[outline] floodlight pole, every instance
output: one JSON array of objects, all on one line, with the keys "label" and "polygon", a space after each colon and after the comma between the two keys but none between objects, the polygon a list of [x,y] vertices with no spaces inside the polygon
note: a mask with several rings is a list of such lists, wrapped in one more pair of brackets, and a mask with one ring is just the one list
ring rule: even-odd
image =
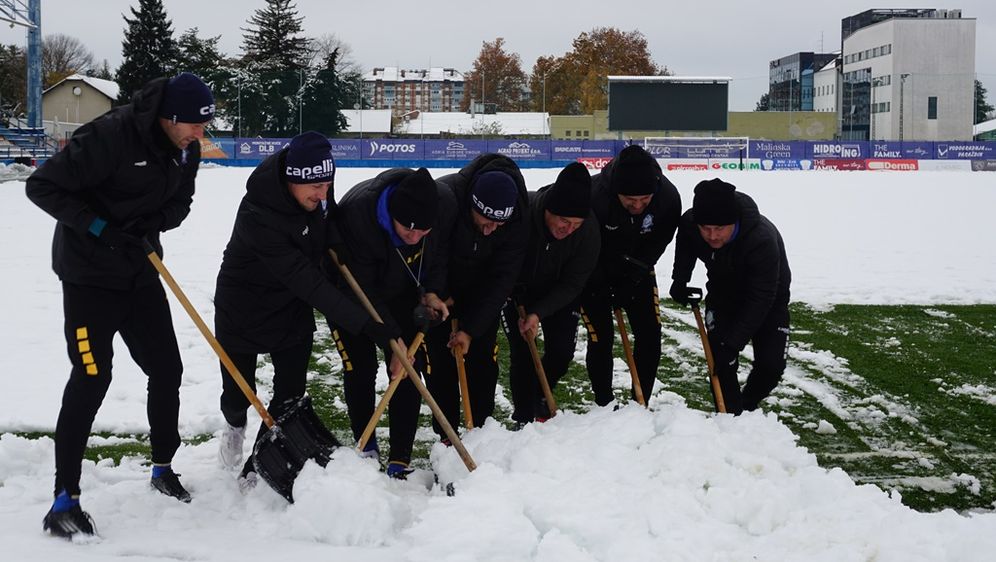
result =
[{"label": "floodlight pole", "polygon": [[900,115],[899,122],[899,140],[904,141],[904,87],[906,79],[911,75],[908,73],[904,73],[900,75],[900,98],[899,111]]}]

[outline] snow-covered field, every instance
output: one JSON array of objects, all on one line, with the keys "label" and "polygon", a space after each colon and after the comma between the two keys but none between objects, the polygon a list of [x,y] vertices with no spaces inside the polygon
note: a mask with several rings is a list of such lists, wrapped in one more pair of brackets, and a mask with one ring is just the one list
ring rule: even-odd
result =
[{"label": "snow-covered field", "polygon": [[[513,434],[496,424],[466,434],[465,442],[480,468],[469,475],[452,450],[434,449],[433,466],[444,481],[456,481],[456,497],[425,491],[426,472],[406,483],[386,480],[374,463],[343,449],[327,469],[309,466],[298,480],[293,507],[262,486],[247,497],[240,496],[232,476],[215,466],[216,440],[181,448],[174,465],[196,499],[186,506],[150,491],[140,459],[127,459],[120,465],[85,463],[83,505],[95,519],[103,541],[81,547],[43,536],[40,522],[51,500],[53,443],[47,439],[29,441],[7,434],[0,439],[0,538],[5,560],[47,560],[67,555],[80,560],[130,559],[230,560],[251,557],[263,559],[424,560],[979,560],[996,553],[996,514],[916,513],[874,486],[858,486],[839,470],[823,470],[774,416],[755,413],[736,419],[689,410],[677,395],[656,393],[653,412],[634,407],[564,415]],[[996,206],[995,176],[982,173],[758,172],[720,174],[753,197],[783,233],[793,272],[793,299],[813,304],[996,303],[996,252],[990,218]],[[50,267],[51,219],[25,199],[23,180],[0,183],[1,372],[0,431],[53,431],[68,366],[62,334],[61,289]],[[181,228],[164,235],[165,263],[210,324],[215,276],[249,169],[202,169],[191,215]],[[217,410],[220,376],[214,355],[179,306],[174,306],[174,320],[185,365],[180,424],[184,435],[216,432],[223,421]],[[121,434],[146,432],[143,377],[121,344],[116,349],[114,380],[94,428]],[[688,208],[695,183],[715,174],[669,173]],[[337,173],[338,194],[379,170],[343,168]],[[559,170],[525,170],[531,190],[553,181]],[[669,286],[671,249],[657,266],[662,288]],[[806,376],[791,364],[809,350],[793,349],[787,378]],[[950,392],[985,393],[992,389],[955,389]],[[431,170],[436,177],[453,170]]]}]

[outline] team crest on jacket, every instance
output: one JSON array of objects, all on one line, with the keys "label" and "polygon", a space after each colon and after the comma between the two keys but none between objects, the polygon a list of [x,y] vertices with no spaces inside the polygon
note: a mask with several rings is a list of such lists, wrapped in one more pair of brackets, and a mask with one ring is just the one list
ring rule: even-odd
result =
[{"label": "team crest on jacket", "polygon": [[654,218],[652,214],[647,214],[644,218],[642,224],[640,234],[644,234],[652,230],[654,223]]}]

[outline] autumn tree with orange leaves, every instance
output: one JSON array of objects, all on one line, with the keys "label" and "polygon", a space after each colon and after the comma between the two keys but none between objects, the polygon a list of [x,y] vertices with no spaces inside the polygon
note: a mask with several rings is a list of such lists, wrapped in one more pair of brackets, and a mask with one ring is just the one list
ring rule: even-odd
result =
[{"label": "autumn tree with orange leaves", "polygon": [[591,31],[582,33],[573,42],[573,50],[560,57],[539,57],[534,65],[529,84],[532,95],[531,110],[543,112],[544,106],[547,113],[573,115],[586,114],[607,108],[607,76],[612,75],[670,75],[666,67],[658,67],[652,60],[645,36],[639,31],[622,31],[616,28],[596,28]]},{"label": "autumn tree with orange leaves", "polygon": [[526,81],[526,75],[522,69],[519,54],[505,52],[505,40],[500,37],[491,42],[484,42],[481,50],[470,71],[465,74],[465,84],[461,110],[468,112],[472,98],[475,102],[495,103],[498,111],[524,111],[523,92]]}]

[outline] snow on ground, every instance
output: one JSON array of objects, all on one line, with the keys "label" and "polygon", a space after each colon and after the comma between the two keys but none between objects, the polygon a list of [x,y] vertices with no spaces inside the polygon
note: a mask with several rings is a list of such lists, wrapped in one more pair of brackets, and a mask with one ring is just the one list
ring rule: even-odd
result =
[{"label": "snow on ground", "polygon": [[[84,465],[84,506],[94,517],[104,540],[80,547],[42,535],[40,521],[51,500],[53,443],[49,439],[27,440],[6,433],[0,440],[0,536],[6,560],[45,560],[67,555],[79,560],[193,560],[337,558],[352,560],[631,560],[657,558],[680,560],[969,560],[996,549],[996,514],[916,513],[874,486],[857,485],[840,470],[824,470],[775,417],[756,413],[735,419],[692,411],[673,393],[657,392],[650,412],[634,407],[564,415],[514,434],[495,424],[467,434],[465,442],[480,468],[469,475],[453,451],[436,447],[431,462],[443,480],[456,482],[456,497],[425,491],[426,472],[407,483],[388,481],[373,464],[344,449],[326,469],[308,466],[297,482],[298,503],[290,507],[263,485],[243,498],[230,475],[215,465],[217,441],[183,446],[174,463],[196,499],[187,506],[150,492],[142,459],[125,459],[119,467],[103,462]],[[783,233],[793,272],[793,299],[821,307],[841,303],[996,303],[996,254],[989,225],[996,198],[991,175],[979,173],[782,172],[721,174],[753,197]],[[50,267],[51,219],[26,200],[23,181],[0,182],[0,311],[1,371],[0,431],[52,431],[68,366],[62,334],[61,289]],[[214,280],[249,169],[202,169],[191,215],[181,228],[164,235],[165,263],[210,325]],[[217,360],[175,300],[174,321],[185,365],[180,424],[184,436],[215,432],[221,425]],[[121,434],[146,432],[144,379],[122,345],[116,347],[115,378],[93,429]],[[855,375],[837,357],[796,347],[790,360],[825,366],[823,375],[846,382]],[[786,376],[831,407],[835,396],[797,368]],[[669,173],[688,208],[695,183],[715,174]],[[338,170],[338,194],[378,171],[347,168]],[[559,170],[525,170],[531,190],[553,181]],[[657,267],[660,284],[666,292],[673,253],[670,248]],[[991,401],[992,388],[944,388]],[[628,375],[620,363],[615,379],[624,386]],[[695,346],[694,337],[684,334],[677,345]]]}]

